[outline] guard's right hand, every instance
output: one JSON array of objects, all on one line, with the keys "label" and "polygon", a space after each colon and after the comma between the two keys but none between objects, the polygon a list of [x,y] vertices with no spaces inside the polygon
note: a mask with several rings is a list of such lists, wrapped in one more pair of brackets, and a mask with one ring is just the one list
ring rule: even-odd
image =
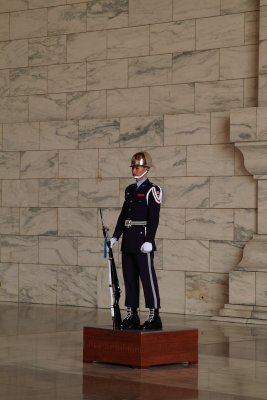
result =
[{"label": "guard's right hand", "polygon": [[118,240],[114,237],[110,239],[110,247],[112,248],[115,244],[117,241]]}]

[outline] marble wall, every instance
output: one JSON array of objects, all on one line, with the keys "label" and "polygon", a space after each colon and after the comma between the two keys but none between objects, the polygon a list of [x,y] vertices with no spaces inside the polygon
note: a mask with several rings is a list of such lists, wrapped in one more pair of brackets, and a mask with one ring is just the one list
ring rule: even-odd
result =
[{"label": "marble wall", "polygon": [[[250,121],[245,126],[251,136],[258,98],[259,0],[36,0],[0,0],[0,285],[0,301],[8,301],[96,307],[109,307],[107,263],[103,256],[103,242],[98,210],[102,206],[106,224],[113,230],[123,199],[124,188],[130,181],[129,160],[134,152],[143,148],[151,153],[154,165],[149,174],[152,181],[162,186],[164,193],[160,225],[157,237],[158,250],[156,260],[163,311],[201,315],[214,315],[228,300],[228,274],[241,259],[243,247],[256,230],[257,186],[245,168],[241,154],[229,140],[230,110],[236,109],[237,131],[241,125],[237,114],[244,108],[252,110],[244,115]],[[260,63],[260,85],[265,86],[266,61],[262,55]],[[119,249],[115,253],[123,293]],[[260,25],[264,39],[264,24]]]}]

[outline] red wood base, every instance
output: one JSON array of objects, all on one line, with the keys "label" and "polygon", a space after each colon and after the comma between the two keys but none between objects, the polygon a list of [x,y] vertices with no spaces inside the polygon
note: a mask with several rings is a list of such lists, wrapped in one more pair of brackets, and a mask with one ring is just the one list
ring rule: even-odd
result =
[{"label": "red wood base", "polygon": [[184,329],[169,331],[150,331],[146,332],[140,331],[122,331],[109,328],[84,327],[83,362],[100,362],[116,364],[127,365],[138,368],[146,368],[155,365],[159,365],[188,362],[189,363],[198,363],[198,329]]}]

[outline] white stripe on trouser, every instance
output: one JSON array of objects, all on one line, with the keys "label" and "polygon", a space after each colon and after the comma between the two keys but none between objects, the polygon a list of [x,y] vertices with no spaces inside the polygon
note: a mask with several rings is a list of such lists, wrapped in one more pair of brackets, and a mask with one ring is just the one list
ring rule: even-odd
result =
[{"label": "white stripe on trouser", "polygon": [[151,286],[154,300],[154,308],[158,308],[156,293],[154,283],[152,274],[151,261],[151,257],[150,253],[147,253],[148,262],[148,266],[150,279]]}]

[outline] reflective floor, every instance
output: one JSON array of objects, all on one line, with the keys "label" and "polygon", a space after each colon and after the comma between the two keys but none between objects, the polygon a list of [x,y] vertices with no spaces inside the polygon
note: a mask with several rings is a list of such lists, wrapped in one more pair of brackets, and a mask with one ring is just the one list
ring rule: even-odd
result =
[{"label": "reflective floor", "polygon": [[96,311],[92,309],[4,303],[0,303],[0,400],[77,400],[81,399],[104,400],[164,400],[246,400],[267,399],[267,326],[250,326],[212,322],[208,318],[188,317],[166,314],[161,315],[165,327],[174,328],[188,327],[199,329],[199,364],[187,367],[183,365],[158,366],[140,370],[127,367],[95,363],[83,365],[82,358],[83,339],[82,332],[83,326],[100,326],[111,324],[108,311]]}]

